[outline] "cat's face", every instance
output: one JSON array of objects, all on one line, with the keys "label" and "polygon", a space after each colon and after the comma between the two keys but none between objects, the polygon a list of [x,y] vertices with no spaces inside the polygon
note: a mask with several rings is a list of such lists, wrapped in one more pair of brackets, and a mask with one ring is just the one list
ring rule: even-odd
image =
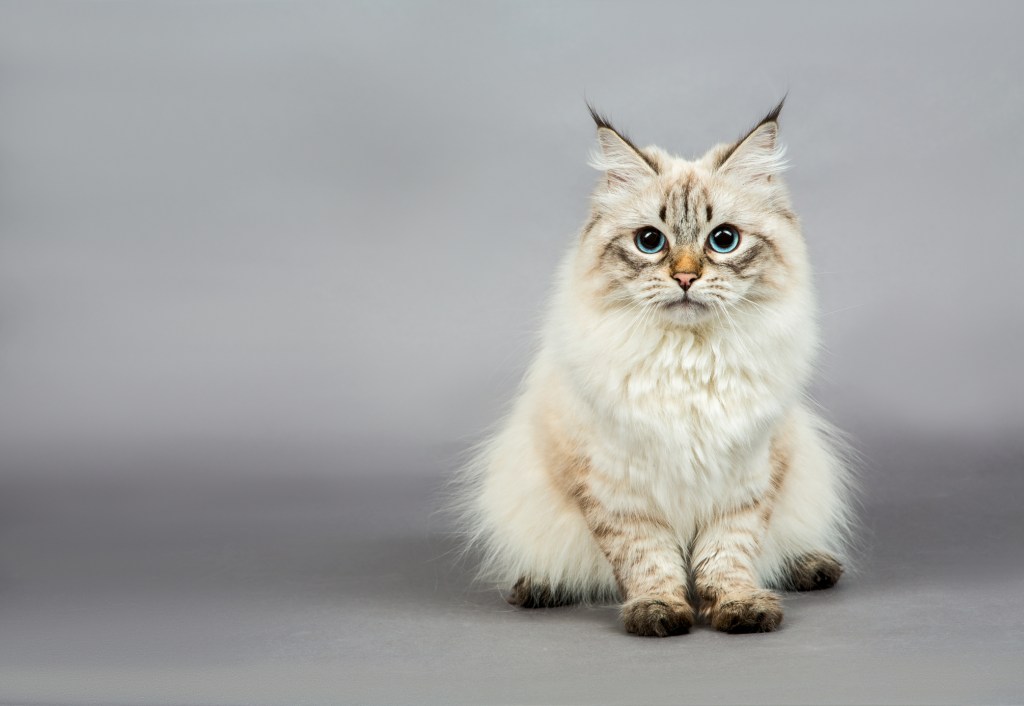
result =
[{"label": "cat's face", "polygon": [[595,154],[594,165],[606,173],[595,194],[592,218],[582,235],[579,276],[587,279],[587,289],[605,304],[672,325],[687,325],[731,319],[736,312],[763,312],[805,278],[805,252],[797,221],[790,209],[788,195],[779,177],[784,165],[777,141],[777,109],[737,144],[717,146],[694,163],[674,157],[657,148],[638,149],[597,116],[600,152]]}]

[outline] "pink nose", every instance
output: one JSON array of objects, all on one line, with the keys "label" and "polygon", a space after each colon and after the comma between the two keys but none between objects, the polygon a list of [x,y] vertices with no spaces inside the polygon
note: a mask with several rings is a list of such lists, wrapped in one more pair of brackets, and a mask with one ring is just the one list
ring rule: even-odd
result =
[{"label": "pink nose", "polygon": [[686,291],[692,286],[693,282],[699,278],[699,275],[693,273],[681,272],[677,272],[672,276],[679,281],[681,287]]}]

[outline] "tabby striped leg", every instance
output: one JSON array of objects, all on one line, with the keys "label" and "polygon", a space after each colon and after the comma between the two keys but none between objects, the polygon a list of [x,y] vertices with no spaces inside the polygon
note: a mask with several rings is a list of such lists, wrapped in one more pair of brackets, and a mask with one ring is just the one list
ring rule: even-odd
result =
[{"label": "tabby striped leg", "polygon": [[776,629],[783,618],[779,595],[757,587],[753,564],[766,526],[767,515],[761,503],[753,503],[745,507],[720,517],[703,528],[696,540],[693,552],[694,582],[701,601],[701,614],[718,630],[733,633],[768,632]]},{"label": "tabby striped leg", "polygon": [[693,622],[694,612],[688,600],[681,548],[667,523],[652,516],[609,510],[585,490],[575,493],[594,537],[611,564],[620,590],[625,601],[620,614],[627,631],[638,635],[663,637],[688,632]]}]

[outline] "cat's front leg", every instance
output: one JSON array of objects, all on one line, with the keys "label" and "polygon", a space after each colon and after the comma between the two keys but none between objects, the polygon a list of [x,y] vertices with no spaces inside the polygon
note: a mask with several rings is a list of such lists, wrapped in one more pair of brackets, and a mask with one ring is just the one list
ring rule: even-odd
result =
[{"label": "cat's front leg", "polygon": [[638,510],[612,508],[598,500],[591,487],[581,484],[573,492],[596,541],[611,564],[624,602],[620,615],[627,631],[642,636],[666,636],[687,633],[693,624],[694,612],[688,600],[682,551],[669,525],[660,518]]},{"label": "cat's front leg", "polygon": [[731,633],[769,632],[777,629],[783,618],[780,596],[759,587],[755,579],[754,563],[766,528],[769,499],[764,498],[720,515],[700,529],[695,542],[692,555],[694,582],[701,601],[701,614],[716,629]]}]

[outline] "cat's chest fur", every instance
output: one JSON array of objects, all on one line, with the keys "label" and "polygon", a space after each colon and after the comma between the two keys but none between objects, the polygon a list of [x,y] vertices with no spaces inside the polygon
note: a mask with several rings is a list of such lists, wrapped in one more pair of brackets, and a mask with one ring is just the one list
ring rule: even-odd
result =
[{"label": "cat's chest fur", "polygon": [[663,499],[682,496],[705,511],[740,502],[764,490],[769,481],[768,450],[772,429],[801,387],[802,354],[799,341],[765,335],[731,339],[724,336],[704,336],[683,329],[619,339],[612,337],[594,340],[588,351],[567,364],[574,366],[572,379],[592,432],[588,443],[593,461],[607,477],[620,479],[642,495]]}]

